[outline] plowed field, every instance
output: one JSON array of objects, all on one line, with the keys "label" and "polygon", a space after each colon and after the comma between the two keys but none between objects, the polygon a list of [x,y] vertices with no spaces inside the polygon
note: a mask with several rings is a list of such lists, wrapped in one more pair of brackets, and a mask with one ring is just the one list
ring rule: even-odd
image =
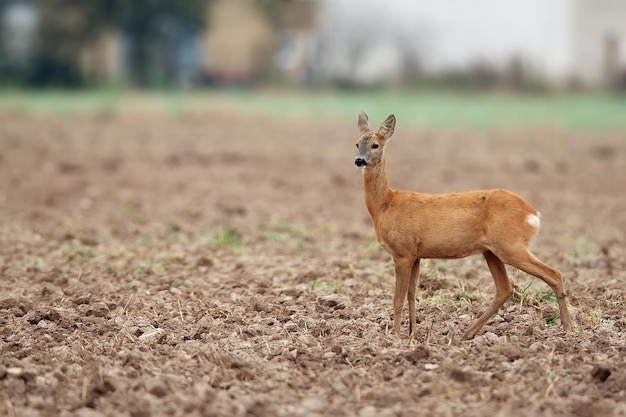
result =
[{"label": "plowed field", "polygon": [[[511,268],[516,293],[471,342],[460,337],[493,299],[494,285],[482,256],[450,261],[424,260],[419,290],[417,334],[410,338],[406,321],[400,339],[392,334],[393,263],[378,245],[363,199],[361,172],[354,168],[354,143],[357,138],[356,118],[340,122],[268,119],[233,114],[188,114],[176,116],[96,114],[53,116],[6,113],[0,116],[0,415],[17,416],[372,416],[626,416],[626,135],[605,133],[579,134],[551,130],[470,132],[421,130],[400,119],[387,150],[387,165],[392,188],[443,192],[505,187],[527,198],[542,214],[542,228],[532,247],[539,258],[563,272],[576,331],[564,335],[553,295],[543,282]],[[374,125],[388,114],[369,114]]]}]

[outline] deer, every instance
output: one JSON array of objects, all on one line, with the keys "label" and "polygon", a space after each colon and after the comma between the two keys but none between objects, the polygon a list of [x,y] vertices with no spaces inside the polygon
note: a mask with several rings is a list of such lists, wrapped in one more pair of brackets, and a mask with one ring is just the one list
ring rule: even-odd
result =
[{"label": "deer", "polygon": [[549,286],[556,296],[562,327],[566,333],[572,329],[572,323],[568,309],[561,272],[542,262],[534,256],[528,248],[530,241],[537,233],[540,227],[540,213],[528,202],[511,191],[500,189],[481,190],[442,194],[433,194],[394,190],[389,186],[386,170],[385,148],[395,129],[396,119],[393,114],[387,117],[377,131],[371,130],[367,114],[360,112],[358,116],[359,139],[356,143],[357,153],[355,164],[362,172],[366,207],[371,217],[379,245],[393,257],[395,273],[395,288],[393,302],[393,333],[400,338],[401,318],[404,300],[408,298],[409,316],[409,335],[413,334],[416,318],[415,306],[421,259],[456,259],[482,253],[495,284],[496,295],[486,310],[464,334],[463,339],[472,339],[514,293],[504,265],[510,265],[542,280]]}]

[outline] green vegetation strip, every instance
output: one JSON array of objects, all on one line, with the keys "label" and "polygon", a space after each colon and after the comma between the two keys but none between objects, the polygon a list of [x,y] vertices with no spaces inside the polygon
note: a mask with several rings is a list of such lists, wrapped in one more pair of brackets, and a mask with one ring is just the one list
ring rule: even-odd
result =
[{"label": "green vegetation strip", "polygon": [[292,118],[350,120],[362,109],[378,119],[394,112],[403,123],[439,129],[470,128],[474,129],[551,127],[573,131],[597,131],[626,130],[626,95],[568,93],[537,95],[526,95],[502,93],[481,93],[437,91],[376,91],[370,92],[354,91],[307,91],[203,90],[195,92],[124,92],[113,90],[69,91],[65,90],[37,91],[8,90],[0,92],[0,112],[14,111],[27,113],[69,115],[99,112],[160,112],[175,116],[191,112],[238,112],[282,118]]}]

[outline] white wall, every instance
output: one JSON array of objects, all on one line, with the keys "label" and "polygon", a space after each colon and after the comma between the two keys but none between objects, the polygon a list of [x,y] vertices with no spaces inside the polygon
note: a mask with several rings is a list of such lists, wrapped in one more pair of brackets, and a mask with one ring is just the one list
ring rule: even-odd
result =
[{"label": "white wall", "polygon": [[622,72],[626,77],[626,0],[574,0],[574,12],[572,37],[573,65],[575,75],[583,82],[587,84],[598,85],[606,83],[604,62],[605,56],[604,49],[607,36],[611,36],[617,40],[619,45],[619,64]]}]

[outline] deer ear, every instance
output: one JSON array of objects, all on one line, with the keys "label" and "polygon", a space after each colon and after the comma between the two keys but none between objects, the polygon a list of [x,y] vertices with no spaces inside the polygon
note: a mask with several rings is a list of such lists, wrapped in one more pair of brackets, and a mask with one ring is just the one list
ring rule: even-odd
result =
[{"label": "deer ear", "polygon": [[378,134],[386,139],[390,138],[394,132],[396,121],[395,115],[392,114],[382,123],[379,129]]},{"label": "deer ear", "polygon": [[365,133],[371,131],[370,125],[369,124],[368,117],[365,113],[365,112],[361,111],[358,116],[358,126],[361,132],[361,133]]}]

